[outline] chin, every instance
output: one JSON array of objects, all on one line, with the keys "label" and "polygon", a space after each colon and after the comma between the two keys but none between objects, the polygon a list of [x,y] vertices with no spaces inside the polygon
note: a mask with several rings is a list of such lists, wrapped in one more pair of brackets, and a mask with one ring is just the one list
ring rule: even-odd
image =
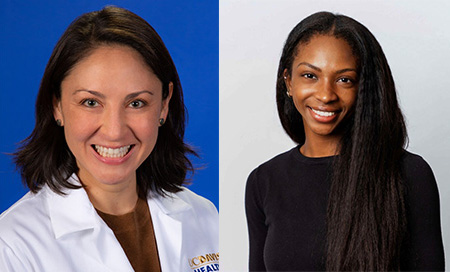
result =
[{"label": "chin", "polygon": [[110,173],[102,175],[93,176],[95,180],[96,180],[100,183],[106,185],[114,185],[122,183],[132,179],[131,178],[132,175],[123,175],[123,171],[122,173]]},{"label": "chin", "polygon": [[316,135],[325,136],[332,136],[334,134],[335,128],[333,127],[329,128],[322,128],[312,129],[312,130]]}]

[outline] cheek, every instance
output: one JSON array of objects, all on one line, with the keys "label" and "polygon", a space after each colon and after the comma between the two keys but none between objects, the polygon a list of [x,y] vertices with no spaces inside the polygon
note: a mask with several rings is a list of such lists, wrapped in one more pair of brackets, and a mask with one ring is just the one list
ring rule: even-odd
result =
[{"label": "cheek", "polygon": [[65,120],[64,129],[66,140],[68,143],[76,141],[84,141],[94,134],[98,127],[99,120],[95,114],[88,114],[76,111],[68,111],[65,115]]},{"label": "cheek", "polygon": [[291,94],[292,96],[292,100],[298,112],[302,115],[305,113],[306,109],[305,104],[306,100],[310,97],[313,92],[311,89],[306,88],[299,86],[298,86],[292,90]]},{"label": "cheek", "polygon": [[87,149],[86,143],[90,138],[96,130],[94,126],[90,125],[89,122],[73,122],[64,126],[64,130],[66,142],[70,150],[77,158],[79,154],[84,153]]},{"label": "cheek", "polygon": [[343,98],[341,99],[344,100],[347,107],[348,108],[353,108],[355,106],[357,97],[357,90],[350,90],[348,93],[347,91]]},{"label": "cheek", "polygon": [[142,159],[144,160],[145,159],[150,155],[154,148],[156,144],[158,136],[158,129],[159,129],[158,125],[149,124],[147,123],[148,124],[144,124],[133,126],[132,129],[135,134],[135,136],[138,140],[141,143],[142,147],[141,151],[143,155]]},{"label": "cheek", "polygon": [[159,123],[159,115],[152,114],[150,115],[145,115],[133,118],[133,120],[129,123],[133,132],[135,133],[137,137],[146,142],[156,142],[156,139],[158,135]]},{"label": "cheek", "polygon": [[297,98],[299,97],[293,96],[292,99],[292,101],[295,107],[299,113],[303,116],[304,112],[303,106],[301,100]]},{"label": "cheek", "polygon": [[133,130],[137,135],[140,138],[146,139],[147,138],[156,138],[158,135],[158,127],[157,125],[149,124],[138,124],[133,126]]}]

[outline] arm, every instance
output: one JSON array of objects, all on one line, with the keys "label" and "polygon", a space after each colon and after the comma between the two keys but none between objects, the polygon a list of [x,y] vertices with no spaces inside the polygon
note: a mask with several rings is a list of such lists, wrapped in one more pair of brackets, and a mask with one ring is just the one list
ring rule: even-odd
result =
[{"label": "arm", "polygon": [[247,181],[245,196],[245,204],[250,244],[249,261],[249,271],[267,271],[264,262],[264,248],[267,232],[267,227],[265,224],[265,215],[263,210],[257,177],[257,168],[250,175]]},{"label": "arm", "polygon": [[433,173],[429,165],[420,156],[414,156],[405,166],[407,193],[406,204],[407,212],[408,228],[409,232],[406,238],[405,251],[402,270],[439,271],[444,271],[445,267],[443,246],[441,233],[440,216],[439,193]]}]

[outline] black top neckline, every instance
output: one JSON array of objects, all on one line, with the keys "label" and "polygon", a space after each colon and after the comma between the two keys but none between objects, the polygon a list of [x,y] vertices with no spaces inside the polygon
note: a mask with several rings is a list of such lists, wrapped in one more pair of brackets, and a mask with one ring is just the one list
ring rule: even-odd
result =
[{"label": "black top neckline", "polygon": [[300,149],[301,145],[297,145],[296,147],[292,148],[289,152],[291,156],[295,157],[295,159],[303,163],[310,164],[326,164],[331,163],[336,156],[335,155],[331,156],[319,157],[308,157],[304,155],[300,152]]}]

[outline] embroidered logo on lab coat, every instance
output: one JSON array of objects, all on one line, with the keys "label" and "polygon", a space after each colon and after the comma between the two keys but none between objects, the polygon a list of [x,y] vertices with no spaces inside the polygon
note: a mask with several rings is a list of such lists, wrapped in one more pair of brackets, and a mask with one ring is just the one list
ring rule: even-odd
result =
[{"label": "embroidered logo on lab coat", "polygon": [[219,271],[219,253],[209,253],[203,255],[192,257],[194,258],[189,259],[189,264],[190,266],[193,270],[193,272],[202,272]]}]

